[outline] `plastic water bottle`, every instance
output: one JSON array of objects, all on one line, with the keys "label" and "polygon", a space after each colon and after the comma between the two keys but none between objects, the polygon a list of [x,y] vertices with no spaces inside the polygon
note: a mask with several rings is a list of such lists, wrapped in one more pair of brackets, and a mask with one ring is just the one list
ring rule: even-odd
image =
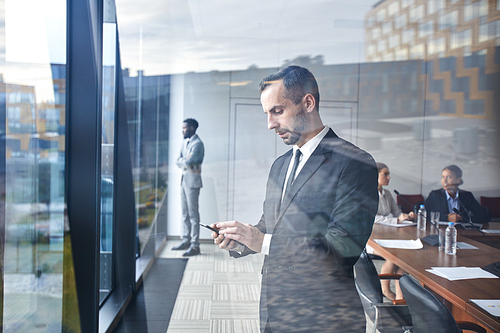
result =
[{"label": "plastic water bottle", "polygon": [[424,205],[422,203],[418,211],[417,220],[417,226],[419,230],[426,230],[426,210]]},{"label": "plastic water bottle", "polygon": [[455,227],[453,222],[449,222],[449,224],[445,231],[445,253],[449,255],[456,255],[457,247],[457,231]]}]

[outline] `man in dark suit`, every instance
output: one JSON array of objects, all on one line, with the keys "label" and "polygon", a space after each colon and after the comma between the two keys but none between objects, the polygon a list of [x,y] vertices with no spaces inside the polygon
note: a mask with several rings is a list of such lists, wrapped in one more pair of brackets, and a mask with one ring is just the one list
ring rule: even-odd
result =
[{"label": "man in dark suit", "polygon": [[[262,284],[260,306],[261,331],[266,332],[364,332],[364,314],[354,286],[352,269],[370,236],[374,219],[378,206],[377,181],[377,167],[369,154],[339,137],[327,126],[323,125],[319,112],[319,92],[315,78],[306,68],[290,66],[264,79],[260,85],[262,106],[268,118],[268,127],[279,135],[287,145],[293,145],[293,149],[276,159],[270,170],[261,220],[254,226],[236,221],[220,222],[212,225],[220,230],[220,236],[213,232],[214,242],[224,249],[228,249],[233,257],[239,257],[254,253],[266,253],[262,272]],[[236,244],[233,240],[245,245]]]},{"label": "man in dark suit", "polygon": [[198,127],[198,123],[195,119],[189,118],[184,120],[182,131],[184,138],[180,153],[176,163],[178,167],[182,169],[181,191],[182,213],[182,219],[183,225],[182,238],[183,242],[179,245],[171,249],[174,250],[187,250],[182,256],[192,256],[200,254],[199,239],[200,220],[199,209],[199,196],[202,185],[201,167],[204,157],[204,144],[196,133]]},{"label": "man in dark suit", "polygon": [[[463,184],[462,175],[462,171],[457,165],[448,165],[442,171],[441,182],[442,188],[431,192],[425,201],[425,205],[427,212],[435,211],[440,213],[440,220],[454,222],[469,221],[479,223],[484,223],[489,221],[489,211],[485,208],[481,207],[471,192],[459,189],[459,186]],[[455,213],[453,208],[457,209],[460,214]]]}]

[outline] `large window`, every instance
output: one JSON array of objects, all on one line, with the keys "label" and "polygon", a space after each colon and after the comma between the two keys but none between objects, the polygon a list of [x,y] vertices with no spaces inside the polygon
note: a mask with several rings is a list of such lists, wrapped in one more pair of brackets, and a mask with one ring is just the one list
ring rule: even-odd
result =
[{"label": "large window", "polygon": [[33,332],[37,330],[61,332],[63,325],[63,275],[71,266],[65,255],[65,231],[69,231],[65,222],[65,118],[66,14],[66,2],[58,0],[44,2],[25,0],[1,2],[5,34],[1,35],[1,51],[0,56],[2,63],[0,70],[1,103],[0,112],[3,153],[0,169],[1,207],[2,219],[5,223],[5,240],[3,251],[2,283],[3,309],[1,313],[3,332]]},{"label": "large window", "polygon": [[[498,49],[495,45],[494,7],[484,6],[488,1],[469,1],[464,4],[456,1],[400,0],[373,1],[243,2],[200,1],[180,2],[117,0],[117,20],[120,33],[121,57],[126,82],[130,132],[133,139],[133,161],[140,237],[152,235],[148,210],[153,211],[153,205],[146,200],[146,193],[151,196],[161,182],[151,187],[157,169],[168,176],[168,214],[165,219],[156,219],[157,226],[167,220],[169,239],[181,236],[179,186],[182,172],[172,162],[161,168],[161,154],[168,152],[170,161],[175,160],[181,146],[182,137],[180,131],[183,119],[190,117],[197,119],[200,125],[197,132],[205,144],[205,158],[202,169],[203,185],[200,196],[201,220],[207,223],[229,219],[256,224],[261,214],[266,177],[273,159],[287,149],[266,126],[259,100],[258,82],[265,76],[290,63],[307,67],[318,77],[321,95],[320,115],[338,134],[367,150],[379,161],[387,163],[391,170],[391,187],[403,193],[421,193],[425,198],[432,189],[440,187],[440,170],[448,164],[458,164],[467,176],[467,188],[477,195],[499,196],[498,139],[494,113],[498,108]],[[170,135],[167,142],[162,139],[163,126],[149,126],[162,117],[162,107],[168,103],[158,96],[168,97]],[[201,238],[209,239],[209,233],[202,229]],[[167,85],[157,84],[163,80],[169,80]],[[477,48],[477,40],[485,46]],[[154,8],[149,13],[142,8]]]},{"label": "large window", "polygon": [[[281,2],[265,9],[243,4],[226,7],[214,2],[191,3],[167,6],[156,0],[147,0],[147,6],[156,10],[134,20],[130,19],[142,4],[127,0],[118,0],[117,5],[118,25],[121,32],[122,60],[130,85],[129,99],[135,111],[134,120],[135,149],[134,154],[136,189],[145,188],[151,174],[144,171],[157,149],[146,155],[145,118],[156,117],[157,105],[147,108],[143,102],[146,96],[155,96],[156,85],[147,83],[170,78],[170,138],[168,147],[172,161],[180,150],[182,118],[193,117],[200,121],[199,134],[205,143],[206,153],[202,174],[205,186],[201,191],[200,208],[202,219],[208,222],[230,218],[243,218],[233,208],[237,191],[238,162],[232,161],[239,142],[244,142],[241,129],[233,129],[243,114],[241,103],[255,105],[255,111],[259,110],[259,95],[257,87],[260,78],[282,66],[296,64],[310,67],[319,78],[323,104],[349,101],[356,104],[358,111],[349,118],[349,131],[332,121],[332,127],[372,153],[376,159],[392,164],[393,186],[405,191],[427,195],[432,188],[439,187],[439,169],[453,161],[460,164],[474,180],[468,186],[478,194],[492,194],[500,180],[485,163],[497,138],[483,134],[494,130],[495,123],[491,121],[497,100],[493,97],[498,91],[491,78],[499,76],[496,67],[487,65],[498,58],[498,48],[474,49],[472,43],[487,34],[478,28],[483,21],[475,21],[476,28],[455,19],[474,8],[474,17],[487,18],[482,1],[464,6],[449,5],[444,1],[404,1],[400,7],[395,0],[341,6],[337,1],[302,4]],[[178,188],[181,173],[171,162],[168,169],[169,199],[168,233],[172,236],[180,235]],[[249,172],[245,176],[266,177],[269,164],[257,156],[251,156],[247,165],[257,164],[263,168]],[[303,11],[316,14],[311,24],[298,27],[294,18]],[[365,26],[366,31],[360,31],[363,25],[340,25],[347,17],[352,21],[370,19]],[[267,126],[257,118],[255,122],[245,121],[243,126]],[[397,156],[412,154],[411,163],[400,160]],[[263,192],[259,192],[254,209],[259,210]],[[462,139],[458,132],[474,136],[473,140]],[[468,150],[466,142],[477,142],[473,150]],[[280,16],[279,22],[264,18]],[[462,132],[461,128],[479,129]],[[244,200],[254,200],[248,194]],[[399,19],[408,14],[409,20]]]},{"label": "large window", "polygon": [[[113,16],[105,18],[103,25],[103,51],[102,84],[101,123],[102,130],[101,137],[101,203],[100,208],[101,212],[100,217],[100,303],[112,291],[114,283],[113,250],[114,193],[114,162],[116,99],[116,55],[117,39],[115,17]],[[104,2],[104,12],[108,13],[109,2]]]}]

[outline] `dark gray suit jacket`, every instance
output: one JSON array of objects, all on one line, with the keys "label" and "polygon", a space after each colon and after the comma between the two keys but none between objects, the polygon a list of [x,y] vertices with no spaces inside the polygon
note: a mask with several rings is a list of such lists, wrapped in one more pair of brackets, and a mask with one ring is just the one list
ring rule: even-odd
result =
[{"label": "dark gray suit jacket", "polygon": [[[459,189],[459,202],[460,200],[459,209],[460,214],[464,219],[465,223],[469,216],[465,209],[470,212],[471,222],[482,223],[487,223],[490,219],[488,209],[481,207],[471,192]],[[430,216],[430,212],[435,211],[440,212],[440,221],[448,221],[447,216],[450,212],[445,191],[442,187],[441,189],[433,190],[425,201],[425,206],[428,216]]]},{"label": "dark gray suit jacket", "polygon": [[189,140],[189,142],[186,147],[183,146],[176,162],[177,166],[183,170],[183,173],[181,183],[184,187],[185,186],[192,188],[202,188],[201,165],[204,158],[204,144],[196,133]]},{"label": "dark gray suit jacket", "polygon": [[[354,286],[352,268],[370,236],[375,215],[378,208],[377,180],[378,176],[376,165],[370,155],[348,142],[338,137],[331,129],[306,163],[280,205],[281,198],[287,167],[293,154],[291,150],[275,160],[269,174],[262,218],[256,226],[264,233],[272,234],[269,254],[265,259],[263,267],[260,313],[262,331],[268,321],[274,333],[285,332],[354,332],[364,331],[364,314]],[[242,256],[254,252],[246,248]]]}]

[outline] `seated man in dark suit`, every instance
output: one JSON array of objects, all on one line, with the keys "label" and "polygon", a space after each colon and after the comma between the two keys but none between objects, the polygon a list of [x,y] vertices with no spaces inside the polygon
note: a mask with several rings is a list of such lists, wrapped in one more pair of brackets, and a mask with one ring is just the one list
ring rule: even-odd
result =
[{"label": "seated man in dark suit", "polygon": [[[457,165],[450,165],[445,167],[442,171],[441,183],[443,188],[431,192],[425,201],[426,210],[429,212],[433,211],[440,212],[440,219],[443,221],[458,222],[470,220],[471,222],[484,223],[489,221],[489,217],[488,210],[480,206],[471,192],[460,189],[457,187],[463,184],[462,175],[462,171]],[[460,214],[454,212],[454,208],[458,210]]]}]

